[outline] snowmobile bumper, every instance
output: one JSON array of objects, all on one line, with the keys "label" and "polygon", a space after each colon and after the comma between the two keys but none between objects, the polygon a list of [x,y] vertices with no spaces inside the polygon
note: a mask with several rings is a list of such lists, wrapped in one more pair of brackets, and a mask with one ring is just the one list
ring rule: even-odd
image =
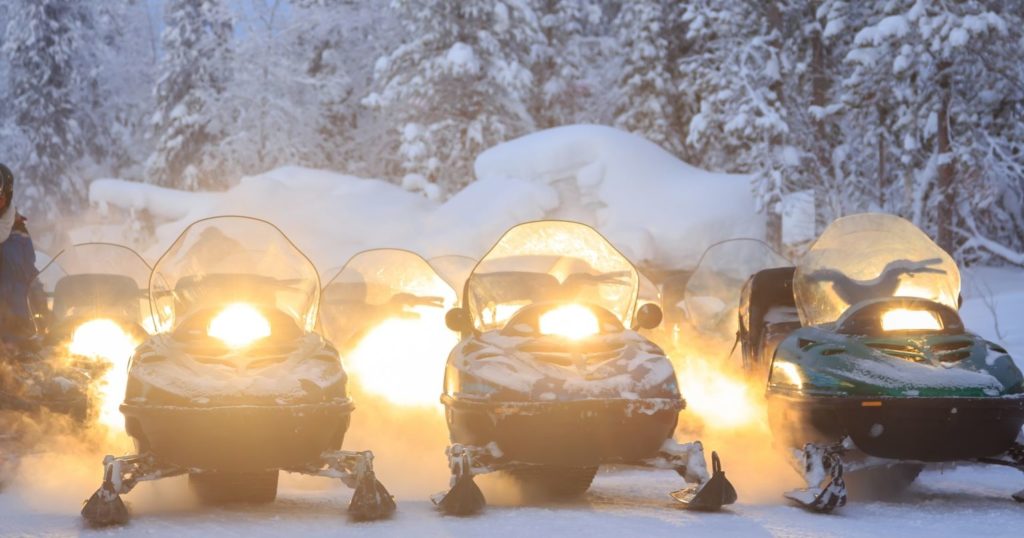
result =
[{"label": "snowmobile bumper", "polygon": [[676,426],[678,414],[686,405],[682,399],[663,398],[582,400],[562,402],[482,402],[456,398],[444,394],[442,401],[445,406],[452,442],[466,445],[483,446],[495,442],[505,460],[544,465],[589,466],[618,462],[629,463],[649,458],[658,453],[665,440],[671,436]]},{"label": "snowmobile bumper", "polygon": [[140,450],[167,464],[183,468],[229,472],[253,472],[271,469],[296,468],[318,461],[324,451],[340,449],[354,406],[348,399],[334,402],[313,404],[198,407],[135,405],[123,404],[121,409],[126,418],[126,431],[139,442]]},{"label": "snowmobile bumper", "polygon": [[1024,423],[1024,395],[986,398],[935,398],[917,397],[895,398],[831,397],[796,396],[769,394],[768,401],[772,430],[777,435],[781,434],[789,446],[801,447],[806,443],[825,444],[838,442],[848,435],[857,447],[868,455],[883,458],[929,462],[957,461],[998,455],[1006,452],[1013,444]]}]

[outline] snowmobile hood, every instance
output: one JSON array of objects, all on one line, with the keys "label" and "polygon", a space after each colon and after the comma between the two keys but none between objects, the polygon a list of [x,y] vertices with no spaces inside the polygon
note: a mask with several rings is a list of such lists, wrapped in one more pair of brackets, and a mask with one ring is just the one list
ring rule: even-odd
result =
[{"label": "snowmobile hood", "polygon": [[627,330],[611,333],[605,333],[572,343],[556,337],[533,337],[511,336],[491,331],[466,339],[453,350],[446,373],[446,391],[447,395],[494,401],[531,401],[546,402],[609,398],[622,399],[656,398],[679,399],[680,395],[672,366],[661,349],[636,332]]},{"label": "snowmobile hood", "polygon": [[190,348],[166,334],[154,336],[137,349],[129,370],[129,381],[125,402],[129,404],[150,404],[196,406],[220,405],[319,403],[346,397],[345,388],[347,377],[341,365],[337,352],[315,333],[307,333],[288,345],[228,352],[221,355],[202,355],[187,352]]},{"label": "snowmobile hood", "polygon": [[969,333],[865,336],[840,334],[825,328],[805,327],[794,332],[781,343],[775,354],[769,384],[769,392],[829,396],[906,397],[996,397],[1024,394],[1024,377],[1004,348]]}]

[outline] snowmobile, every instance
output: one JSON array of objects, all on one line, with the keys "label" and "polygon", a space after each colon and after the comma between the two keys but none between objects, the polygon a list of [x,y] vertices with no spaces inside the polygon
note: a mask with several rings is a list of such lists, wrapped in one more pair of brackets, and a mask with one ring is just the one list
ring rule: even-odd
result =
[{"label": "snowmobile", "polygon": [[136,444],[137,455],[104,458],[103,483],[86,503],[81,514],[93,526],[125,523],[129,516],[121,497],[140,482],[185,474],[198,498],[206,503],[274,501],[280,470],[339,479],[355,490],[348,511],[354,519],[375,519],[389,515],[395,508],[394,500],[375,478],[372,453],[340,450],[354,407],[346,392],[347,377],[336,351],[313,331],[317,321],[320,294],[319,277],[312,263],[277,227],[265,221],[249,217],[227,216],[202,219],[188,226],[155,265],[149,281],[151,307],[160,331],[140,345],[132,358],[122,410],[126,431]]},{"label": "snowmobile", "polygon": [[438,403],[437,383],[441,380],[448,351],[457,341],[457,337],[445,328],[444,320],[445,312],[456,305],[456,291],[420,256],[410,251],[395,249],[375,249],[358,253],[339,270],[323,290],[321,322],[323,335],[340,350],[347,366],[359,375],[359,386],[365,391],[399,404],[433,407]]},{"label": "snowmobile", "polygon": [[792,266],[791,262],[762,240],[751,238],[735,238],[714,243],[704,252],[683,286],[682,299],[675,304],[682,314],[680,333],[684,340],[700,347],[702,352],[716,358],[725,358],[728,367],[737,366],[732,361],[737,343],[738,315],[743,287],[753,274],[766,269]]},{"label": "snowmobile", "polygon": [[[912,224],[894,215],[860,214],[837,219],[821,235],[796,267],[776,267],[754,274],[744,288],[739,323],[745,369],[764,378],[772,437],[793,450],[794,461],[809,487],[785,494],[789,499],[815,511],[828,512],[847,503],[847,480],[853,493],[890,495],[907,487],[927,464],[961,462],[1002,465],[1024,470],[1024,450],[1020,431],[1024,420],[1024,377],[1005,349],[965,330],[959,312],[960,275],[953,259]],[[1013,496],[1024,502],[1024,491]]]},{"label": "snowmobile", "polygon": [[680,411],[685,407],[672,366],[663,351],[636,331],[655,328],[661,320],[661,311],[655,303],[636,308],[639,280],[635,267],[594,229],[582,224],[563,221],[537,221],[512,227],[477,265],[467,282],[461,307],[450,310],[446,316],[447,325],[463,337],[450,354],[444,377],[443,401],[452,445],[447,450],[451,475],[450,489],[432,498],[445,514],[466,515],[479,512],[486,504],[473,476],[504,470],[528,489],[559,500],[583,495],[601,465],[616,463],[672,469],[694,485],[670,494],[687,508],[713,511],[736,500],[736,492],[726,478],[716,454],[712,453],[713,473],[709,475],[700,441],[680,445],[672,439]]},{"label": "snowmobile", "polygon": [[83,243],[65,249],[43,266],[30,286],[29,307],[36,333],[33,340],[36,351],[22,354],[18,362],[21,397],[10,395],[0,398],[8,402],[19,401],[25,409],[46,408],[51,411],[68,414],[83,422],[94,410],[89,401],[90,386],[110,369],[125,365],[136,344],[144,339],[148,332],[142,327],[148,315],[148,300],[144,295],[150,271],[148,264],[134,251],[124,246],[107,243]]}]

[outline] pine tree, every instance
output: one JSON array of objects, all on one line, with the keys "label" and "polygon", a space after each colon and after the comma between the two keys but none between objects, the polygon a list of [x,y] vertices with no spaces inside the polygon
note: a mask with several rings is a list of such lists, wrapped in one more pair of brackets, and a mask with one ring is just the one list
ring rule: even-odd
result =
[{"label": "pine tree", "polygon": [[539,21],[539,42],[532,47],[532,67],[534,94],[531,101],[531,114],[538,128],[545,128],[574,123],[580,113],[590,88],[586,86],[584,69],[587,59],[586,42],[588,29],[598,23],[601,17],[600,7],[591,0],[533,0],[534,9]]},{"label": "pine tree", "polygon": [[152,119],[157,145],[147,164],[147,175],[150,182],[187,189],[223,188],[226,184],[226,168],[217,148],[230,127],[217,121],[221,97],[230,78],[231,41],[233,34],[232,19],[220,0],[168,0],[165,9],[165,28],[163,32],[163,53],[155,95],[157,110]]},{"label": "pine tree", "polygon": [[83,155],[84,145],[79,119],[79,109],[75,99],[81,79],[74,65],[75,51],[83,45],[80,38],[78,3],[73,0],[26,0],[12,6],[3,49],[10,60],[8,80],[13,119],[25,144],[16,166],[18,175],[28,181],[19,186],[20,210],[53,218],[60,207],[74,208],[82,202],[85,187],[75,168],[76,161]]},{"label": "pine tree", "polygon": [[674,130],[673,119],[675,115],[674,104],[677,92],[672,68],[669,64],[669,46],[667,16],[671,11],[670,6],[661,0],[638,0],[623,5],[614,22],[617,32],[618,48],[626,54],[618,85],[620,94],[615,110],[615,126],[642,135],[668,150],[678,154],[681,149],[681,133]]},{"label": "pine tree", "polygon": [[290,16],[280,0],[252,2],[239,22],[243,29],[234,49],[234,58],[239,67],[225,86],[216,115],[223,118],[222,123],[231,125],[221,141],[221,155],[231,176],[258,173],[286,164],[298,164],[306,162],[317,148],[316,126],[317,98],[313,81],[304,74],[296,33],[301,29]]},{"label": "pine tree", "polygon": [[421,174],[450,193],[467,184],[473,178],[472,165],[477,154],[496,144],[532,130],[533,124],[528,109],[532,80],[530,69],[530,46],[538,41],[539,23],[534,13],[525,2],[509,0],[469,0],[458,2],[438,2],[427,0],[394,0],[393,5],[407,38],[403,44],[378,60],[376,75],[377,90],[366,97],[364,103],[380,111],[399,139],[400,170],[405,174]]},{"label": "pine tree", "polygon": [[852,69],[844,82],[848,129],[855,144],[879,149],[850,155],[851,167],[864,176],[877,175],[878,194],[888,207],[905,215],[934,236],[939,244],[962,259],[985,258],[995,249],[986,243],[994,238],[1020,250],[1022,246],[1021,175],[1024,170],[1021,153],[1024,136],[1020,106],[1024,93],[1020,58],[1023,52],[1021,15],[1011,2],[970,0],[957,3],[903,0],[865,9],[847,60]]}]

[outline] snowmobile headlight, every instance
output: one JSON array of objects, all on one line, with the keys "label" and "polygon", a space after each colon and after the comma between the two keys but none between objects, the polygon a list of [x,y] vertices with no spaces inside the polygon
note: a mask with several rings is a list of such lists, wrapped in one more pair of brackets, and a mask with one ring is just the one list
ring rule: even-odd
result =
[{"label": "snowmobile headlight", "polygon": [[886,312],[882,315],[881,322],[883,330],[888,331],[937,331],[942,329],[942,321],[936,313],[925,310],[918,310],[902,308],[897,308]]},{"label": "snowmobile headlight", "polygon": [[271,335],[271,329],[269,321],[259,310],[250,305],[243,303],[236,303],[226,307],[211,320],[207,330],[207,334],[222,341],[231,348],[242,348]]},{"label": "snowmobile headlight", "polygon": [[777,359],[773,361],[771,378],[773,383],[782,383],[794,386],[799,389],[804,387],[804,377],[800,369],[796,364],[782,360]]},{"label": "snowmobile headlight", "polygon": [[109,426],[122,427],[124,419],[119,410],[119,406],[124,397],[128,379],[127,368],[137,344],[136,338],[113,320],[100,318],[87,321],[75,328],[68,349],[69,353],[109,364],[99,381],[91,391],[100,401],[99,421]]},{"label": "snowmobile headlight", "polygon": [[595,335],[599,332],[599,323],[595,314],[589,308],[575,304],[571,304],[553,308],[539,317],[539,329],[541,334],[561,336],[573,340],[577,340]]}]

